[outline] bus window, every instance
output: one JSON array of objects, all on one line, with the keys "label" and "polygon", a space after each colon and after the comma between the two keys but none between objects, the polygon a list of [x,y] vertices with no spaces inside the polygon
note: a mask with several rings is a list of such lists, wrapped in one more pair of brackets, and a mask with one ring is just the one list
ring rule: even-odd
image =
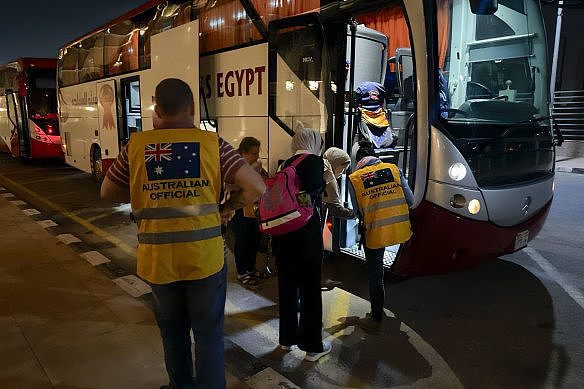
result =
[{"label": "bus window", "polygon": [[272,21],[312,11],[316,11],[321,7],[321,0],[284,1],[262,0],[251,0],[266,26],[270,21]]},{"label": "bus window", "polygon": [[224,2],[216,2],[209,6],[199,11],[200,29],[200,51],[203,53],[224,49],[231,47],[241,46],[262,40],[263,38],[247,14],[240,1],[228,1]]},{"label": "bus window", "polygon": [[169,1],[164,4],[162,4],[157,7],[147,11],[133,19],[133,23],[137,26],[139,35],[139,52],[140,58],[139,65],[140,69],[149,68],[151,63],[150,52],[150,38],[157,34],[190,21],[191,17],[191,2]]},{"label": "bus window", "polygon": [[300,127],[316,129],[324,133],[327,129],[327,109],[325,104],[326,76],[328,69],[326,65],[324,41],[321,28],[315,23],[311,23],[307,21],[306,25],[280,28],[275,34],[275,38],[271,44],[277,48],[276,67],[276,78],[275,82],[276,92],[273,109],[276,117],[284,125],[293,131]]},{"label": "bus window", "polygon": [[99,33],[89,37],[77,44],[78,54],[78,72],[79,82],[84,82],[100,78],[104,76],[103,55],[104,33]]},{"label": "bus window", "polygon": [[105,33],[105,48],[104,52],[105,68],[108,75],[112,75],[138,70],[138,42],[139,30],[135,28],[134,24],[130,21],[124,21],[107,29]]},{"label": "bus window", "polygon": [[[28,112],[31,118],[36,119],[56,119],[57,103],[55,96],[55,69],[30,68],[26,72],[29,86],[28,91],[29,102]],[[58,130],[55,127],[51,132]]]},{"label": "bus window", "polygon": [[59,55],[58,61],[59,63],[58,67],[59,71],[58,76],[60,86],[63,87],[77,84],[79,81],[77,63],[78,65],[78,48],[75,46],[73,46],[68,48],[62,49]]}]

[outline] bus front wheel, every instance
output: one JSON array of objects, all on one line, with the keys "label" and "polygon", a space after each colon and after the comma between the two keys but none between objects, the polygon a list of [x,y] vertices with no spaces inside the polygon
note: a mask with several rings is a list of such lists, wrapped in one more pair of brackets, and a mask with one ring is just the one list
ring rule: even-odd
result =
[{"label": "bus front wheel", "polygon": [[103,175],[103,166],[101,156],[101,150],[99,146],[95,146],[91,154],[91,172],[93,180],[99,183],[103,180],[104,176]]}]

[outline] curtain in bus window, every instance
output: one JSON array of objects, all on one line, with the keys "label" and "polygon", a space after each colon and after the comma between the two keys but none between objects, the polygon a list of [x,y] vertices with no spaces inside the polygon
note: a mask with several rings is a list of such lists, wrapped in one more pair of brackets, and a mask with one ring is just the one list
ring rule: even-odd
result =
[{"label": "curtain in bus window", "polygon": [[[167,3],[164,7],[156,9],[154,15],[151,16],[146,26],[141,27],[141,39],[143,42],[143,57],[140,58],[140,68],[145,68],[150,66],[151,60],[151,49],[150,40],[152,36],[172,28],[177,25],[178,22],[177,18],[181,18],[183,7],[172,3]],[[150,16],[149,11],[145,15]]]},{"label": "curtain in bus window", "polygon": [[240,45],[260,40],[261,36],[253,24],[239,1],[218,1],[210,8],[202,9],[199,14],[200,25],[199,25],[201,37],[200,41],[202,53]]},{"label": "curtain in bus window", "polygon": [[113,75],[138,69],[138,30],[131,21],[124,21],[106,30],[105,37],[105,42],[104,57],[106,65],[106,70],[108,75]]},{"label": "curtain in bus window", "polygon": [[439,68],[443,69],[447,53],[449,40],[450,30],[450,8],[451,2],[448,0],[437,0],[437,10],[438,32],[438,46]]},{"label": "curtain in bus window", "polygon": [[386,35],[389,39],[388,57],[394,56],[397,48],[410,48],[409,32],[407,24],[403,13],[401,7],[391,7],[366,13],[358,16],[357,19],[358,23],[363,24],[367,27],[375,30]]},{"label": "curtain in bus window", "polygon": [[104,37],[102,33],[99,33],[84,40],[77,46],[78,50],[78,72],[79,82],[84,82],[100,78],[104,76],[103,55]]},{"label": "curtain in bus window", "polygon": [[282,0],[253,0],[252,2],[266,25],[271,21],[280,19],[310,11],[318,11],[320,8],[320,0],[298,0],[294,1]]}]

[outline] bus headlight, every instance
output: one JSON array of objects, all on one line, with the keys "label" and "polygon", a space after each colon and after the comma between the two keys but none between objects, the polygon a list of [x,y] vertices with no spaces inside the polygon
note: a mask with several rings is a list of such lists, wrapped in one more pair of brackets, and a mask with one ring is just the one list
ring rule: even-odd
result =
[{"label": "bus headlight", "polygon": [[479,200],[475,199],[472,199],[468,204],[468,210],[471,214],[475,215],[479,213],[480,211],[481,206]]},{"label": "bus headlight", "polygon": [[461,163],[459,162],[455,162],[449,167],[448,172],[449,175],[451,179],[455,181],[459,181],[465,178],[467,171],[466,167]]}]

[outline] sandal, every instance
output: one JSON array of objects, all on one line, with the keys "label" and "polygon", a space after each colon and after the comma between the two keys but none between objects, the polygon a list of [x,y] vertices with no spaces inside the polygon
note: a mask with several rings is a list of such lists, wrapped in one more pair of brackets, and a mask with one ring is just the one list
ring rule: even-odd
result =
[{"label": "sandal", "polygon": [[236,275],[237,280],[241,285],[246,286],[256,286],[260,285],[258,280],[254,278],[250,274],[246,274],[242,276]]}]

